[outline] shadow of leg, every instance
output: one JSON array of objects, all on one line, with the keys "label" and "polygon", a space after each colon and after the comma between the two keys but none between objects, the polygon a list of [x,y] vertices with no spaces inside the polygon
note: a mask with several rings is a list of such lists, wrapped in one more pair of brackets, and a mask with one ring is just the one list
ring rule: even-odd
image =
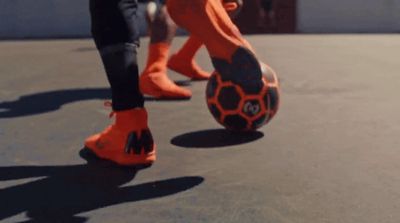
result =
[{"label": "shadow of leg", "polygon": [[188,190],[202,183],[205,178],[198,176],[187,176],[145,183],[126,187],[125,184],[133,180],[140,168],[119,168],[109,163],[91,156],[82,149],[81,156],[87,160],[87,164],[63,166],[30,166],[0,167],[0,173],[7,173],[0,180],[9,180],[40,176],[45,177],[38,180],[11,187],[0,189],[0,221],[27,211],[28,222],[69,222],[78,223],[87,221],[87,218],[75,216],[82,213],[113,205],[168,196],[184,191]]}]

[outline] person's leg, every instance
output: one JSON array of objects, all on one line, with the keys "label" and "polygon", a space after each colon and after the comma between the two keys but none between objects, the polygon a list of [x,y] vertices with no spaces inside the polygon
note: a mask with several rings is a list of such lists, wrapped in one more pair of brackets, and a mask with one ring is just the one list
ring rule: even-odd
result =
[{"label": "person's leg", "polygon": [[168,14],[165,6],[160,6],[154,18],[150,24],[149,22],[150,30],[150,37],[149,52],[146,66],[140,77],[140,89],[142,93],[153,96],[157,98],[173,98],[184,99],[192,97],[191,91],[182,87],[176,85],[167,75],[167,64],[170,46],[176,31],[177,27],[171,19]]},{"label": "person's leg", "polygon": [[136,14],[137,6],[137,0],[90,0],[90,9],[92,25],[92,32],[94,40],[100,54],[111,88],[113,113],[116,117],[116,122],[100,133],[92,136],[87,139],[85,143],[86,147],[94,152],[99,157],[110,160],[122,165],[148,164],[155,160],[155,146],[150,132],[147,125],[147,111],[143,108],[144,102],[143,97],[139,90],[138,81],[138,71],[136,49],[139,44],[139,37]]},{"label": "person's leg", "polygon": [[[138,68],[136,59],[137,55],[136,50],[139,44],[139,37],[137,32],[136,13],[136,6],[134,0],[91,0],[90,4],[92,27],[92,34],[97,48],[100,54],[112,91],[113,109],[117,111],[137,107],[143,107],[144,101],[143,97],[138,88]],[[129,26],[125,24],[124,20],[130,20]]]},{"label": "person's leg", "polygon": [[167,7],[171,16],[177,24],[185,28],[193,35],[200,39],[205,45],[211,57],[213,64],[217,71],[221,74],[222,78],[230,80],[240,85],[245,88],[249,88],[258,87],[262,85],[261,79],[262,75],[259,62],[254,53],[254,51],[250,45],[241,35],[237,28],[230,19],[224,8],[220,0],[193,0],[189,1],[183,0],[168,0]]},{"label": "person's leg", "polygon": [[[199,49],[203,44],[200,40],[193,35],[190,35],[188,39],[180,49],[174,54],[170,58],[168,62],[168,67],[173,70],[186,76],[194,80],[205,80],[210,77],[210,73],[204,71],[199,67],[194,59],[195,55]],[[224,9],[226,10],[230,18],[235,18],[241,10],[243,4],[242,0],[222,0]]]},{"label": "person's leg", "polygon": [[199,49],[203,44],[200,40],[193,36],[190,36],[181,48],[169,58],[168,63],[168,68],[184,75],[194,80],[205,80],[210,77],[210,73],[206,72],[199,67],[194,59],[195,55]]}]

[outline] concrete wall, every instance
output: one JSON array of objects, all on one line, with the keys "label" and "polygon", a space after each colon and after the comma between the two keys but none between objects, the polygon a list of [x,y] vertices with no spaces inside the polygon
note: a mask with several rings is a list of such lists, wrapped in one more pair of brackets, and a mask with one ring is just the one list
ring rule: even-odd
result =
[{"label": "concrete wall", "polygon": [[88,5],[88,0],[0,0],[0,38],[33,38],[44,37],[48,38],[53,37],[80,37],[90,35]]},{"label": "concrete wall", "polygon": [[[23,38],[85,37],[90,37],[90,23],[88,8],[88,0],[0,0],[0,39]],[[297,31],[306,33],[313,32],[400,32],[400,0],[297,0]],[[146,24],[141,24],[141,32],[145,34]],[[138,16],[143,16],[143,4]]]},{"label": "concrete wall", "polygon": [[400,0],[324,0],[298,0],[298,9],[297,28],[299,32],[327,32],[331,33],[338,32],[400,32]]},{"label": "concrete wall", "polygon": [[[90,37],[90,24],[89,5],[88,0],[0,0],[0,39],[43,38],[54,38],[61,37],[65,38],[74,37]],[[140,25],[141,33],[146,33],[146,24],[144,23]],[[140,5],[139,16],[144,16],[144,5]]]}]

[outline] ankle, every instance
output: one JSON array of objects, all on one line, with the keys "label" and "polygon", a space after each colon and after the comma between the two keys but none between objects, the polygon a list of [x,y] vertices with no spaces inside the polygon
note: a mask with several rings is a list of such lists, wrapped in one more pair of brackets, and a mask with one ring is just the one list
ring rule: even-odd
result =
[{"label": "ankle", "polygon": [[145,108],[135,108],[133,109],[126,110],[120,111],[116,111],[115,114],[116,118],[116,122],[115,122],[117,127],[124,130],[128,130],[128,131],[140,128],[144,129],[147,128],[147,124],[148,118],[147,112]]},{"label": "ankle", "polygon": [[146,67],[142,74],[147,75],[149,75],[155,73],[166,73],[167,65],[168,58],[170,45],[167,43],[162,42],[158,43],[154,43],[149,45],[149,53]]}]

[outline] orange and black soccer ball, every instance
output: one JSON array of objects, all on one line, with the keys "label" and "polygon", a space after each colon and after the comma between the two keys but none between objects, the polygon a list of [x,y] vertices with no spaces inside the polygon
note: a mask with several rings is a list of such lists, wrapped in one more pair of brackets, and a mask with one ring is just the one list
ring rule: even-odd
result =
[{"label": "orange and black soccer ball", "polygon": [[211,76],[206,89],[206,98],[208,107],[211,113],[218,123],[222,124],[226,129],[237,131],[253,131],[261,127],[270,121],[276,115],[279,105],[279,83],[275,72],[268,66],[260,63],[262,75],[262,80],[259,86],[251,87],[253,86],[243,86],[230,80],[223,80],[223,77],[215,71]]}]

